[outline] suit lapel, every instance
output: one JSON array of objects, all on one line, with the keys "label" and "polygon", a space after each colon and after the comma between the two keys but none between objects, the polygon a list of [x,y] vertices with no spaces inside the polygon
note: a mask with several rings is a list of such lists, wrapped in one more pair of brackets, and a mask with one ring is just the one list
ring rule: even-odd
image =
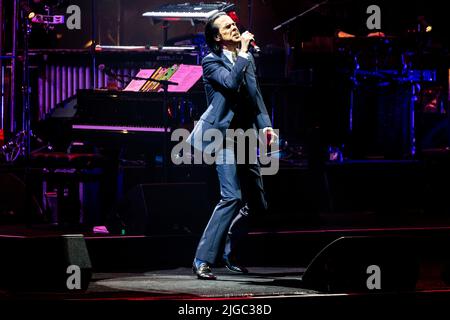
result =
[{"label": "suit lapel", "polygon": [[219,58],[225,66],[227,69],[231,71],[231,70],[233,66],[231,62],[229,60],[222,51],[219,57],[218,55]]},{"label": "suit lapel", "polygon": [[[252,59],[250,59],[250,63],[246,69],[245,71],[244,78],[244,83],[247,84],[248,82],[247,78],[249,78],[251,84],[256,84],[254,69],[254,63]],[[222,51],[220,55],[216,55],[217,57],[230,72],[233,66],[233,65],[225,55]]]},{"label": "suit lapel", "polygon": [[[231,71],[233,65],[225,55],[222,51],[220,54],[221,55],[216,55],[216,56],[224,65],[227,69]],[[255,77],[254,72],[254,67],[253,65],[254,63],[251,59],[250,62],[249,67],[247,67],[245,72],[246,74],[250,74],[254,77]],[[249,70],[250,69],[252,70]]]}]

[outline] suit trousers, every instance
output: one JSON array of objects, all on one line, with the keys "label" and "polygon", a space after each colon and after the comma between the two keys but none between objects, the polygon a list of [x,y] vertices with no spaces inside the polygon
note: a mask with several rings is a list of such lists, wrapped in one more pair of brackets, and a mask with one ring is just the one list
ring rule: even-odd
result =
[{"label": "suit trousers", "polygon": [[254,212],[267,209],[267,205],[259,163],[249,164],[236,164],[234,150],[228,149],[223,149],[223,155],[218,155],[218,158],[222,156],[227,160],[220,162],[216,161],[216,169],[218,176],[220,187],[220,200],[216,206],[199,242],[196,252],[196,258],[207,262],[211,264],[215,263],[221,249],[223,248],[223,252],[222,257],[233,259],[236,246],[248,230],[248,216]]}]

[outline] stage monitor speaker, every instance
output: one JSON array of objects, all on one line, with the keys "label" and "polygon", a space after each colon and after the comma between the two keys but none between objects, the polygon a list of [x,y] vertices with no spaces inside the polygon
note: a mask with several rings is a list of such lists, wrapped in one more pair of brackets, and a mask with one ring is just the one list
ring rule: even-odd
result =
[{"label": "stage monitor speaker", "polygon": [[302,277],[302,282],[305,288],[327,292],[371,292],[414,291],[419,273],[419,264],[415,250],[414,239],[408,237],[382,236],[373,237],[367,236],[354,236],[350,237],[343,237],[336,239],[319,252],[306,269]]},{"label": "stage monitor speaker", "polygon": [[49,292],[76,292],[83,291],[87,289],[92,276],[92,269],[91,262],[83,235],[79,234],[72,234],[68,235],[35,237],[25,238],[12,238],[0,239],[2,244],[2,262],[0,265],[0,287],[4,288],[8,290],[21,292],[26,291],[34,292],[38,291]]},{"label": "stage monitor speaker", "polygon": [[153,183],[149,184],[139,184],[129,190],[118,209],[118,214],[120,222],[127,234],[165,235],[170,234],[197,234],[201,232],[206,225],[209,218],[209,209],[208,188],[206,183]]}]

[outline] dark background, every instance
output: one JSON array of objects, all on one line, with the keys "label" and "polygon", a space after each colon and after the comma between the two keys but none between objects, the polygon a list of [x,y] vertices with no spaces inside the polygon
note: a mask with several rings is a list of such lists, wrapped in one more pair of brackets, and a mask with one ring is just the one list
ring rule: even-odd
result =
[{"label": "dark background", "polygon": [[[322,160],[326,159],[329,146],[343,148],[344,156],[354,160],[370,158],[407,159],[411,157],[408,143],[409,109],[411,102],[416,98],[416,134],[418,151],[432,148],[449,146],[449,118],[446,105],[448,101],[449,40],[447,11],[439,0],[395,1],[330,1],[298,19],[282,30],[273,31],[274,27],[304,12],[317,3],[313,1],[233,0],[243,29],[252,30],[263,52],[257,60],[262,92],[274,125],[294,149],[286,153],[281,164],[289,169],[278,176],[268,178],[267,188],[272,197],[273,212],[289,212],[289,208],[303,207],[303,212],[352,210],[356,198],[356,210],[370,209],[383,211],[400,207],[409,212],[410,204],[402,199],[421,199],[421,192],[433,200],[423,205],[440,207],[445,201],[448,188],[441,188],[448,180],[448,172],[444,175],[437,169],[427,185],[419,177],[410,183],[407,177],[412,173],[423,174],[415,167],[409,167],[400,175],[397,166],[382,174],[368,167],[368,174],[332,171],[329,180],[321,172]],[[52,14],[64,14],[68,5],[79,4],[81,11],[81,30],[68,30],[64,24],[49,32],[40,26],[34,26],[30,36],[31,47],[37,49],[88,49],[93,35],[97,43],[103,45],[163,45],[163,30],[161,24],[152,24],[151,20],[141,16],[145,11],[155,11],[164,4],[183,2],[164,0],[80,0],[44,1],[30,0],[37,13],[41,13],[43,3],[53,3]],[[382,78],[376,69],[401,70],[401,56],[405,56],[411,70],[429,69],[437,72],[437,81],[425,83],[415,78],[412,82]],[[203,24],[192,25],[188,22],[172,22],[168,32],[169,42],[192,39],[203,32]],[[374,3],[381,8],[381,31],[386,34],[387,39],[368,39],[367,18],[366,8]],[[357,80],[361,83],[354,87],[354,133],[349,135],[349,114],[352,83],[351,74],[355,55],[359,56],[360,67],[372,77]],[[6,45],[3,52],[9,52],[11,44],[11,1],[3,1],[6,32],[2,34]],[[435,111],[425,112],[425,99],[429,96],[443,102]],[[433,27],[433,31],[427,34],[416,32],[421,15]],[[302,165],[306,153],[312,172],[296,171],[292,173],[288,167]],[[356,39],[337,41],[335,33],[339,30],[354,34]],[[387,201],[379,203],[378,198],[390,200],[399,190],[404,194],[393,208]],[[148,182],[140,167],[136,170],[134,183]],[[138,63],[132,55],[123,54],[118,57],[119,62]],[[412,92],[416,83],[426,90]],[[62,53],[60,57],[65,63],[71,60]],[[285,38],[290,52],[286,60]],[[412,209],[422,212],[421,204]],[[130,179],[132,169],[125,168]],[[389,179],[396,176],[400,177],[398,182]],[[369,187],[370,192],[365,193],[364,184]],[[291,181],[299,185],[291,187]]]},{"label": "dark background", "polygon": [[[38,28],[33,31],[34,39],[32,46],[38,48],[48,46],[59,48],[81,48],[87,44],[92,35],[92,12],[95,12],[97,31],[97,40],[99,44],[130,45],[157,45],[163,43],[163,32],[160,24],[153,25],[150,19],[142,16],[144,12],[155,11],[164,4],[183,2],[168,0],[98,0],[94,2],[90,0],[30,0],[30,6],[38,13],[44,13],[43,4],[50,4],[52,14],[65,14],[67,7],[73,4],[80,6],[82,15],[81,30],[69,30],[64,26],[57,26],[53,32],[46,33]],[[446,27],[446,12],[440,0],[412,0],[381,1],[331,0],[301,17],[289,25],[290,38],[306,40],[313,35],[322,35],[333,36],[337,29],[363,36],[369,32],[366,27],[367,14],[366,10],[368,6],[374,4],[380,6],[382,31],[391,36],[404,36],[417,26],[419,16],[424,16],[426,21],[433,25],[433,39],[436,45],[448,46],[448,27]],[[310,8],[320,1],[305,0],[301,1],[247,0],[235,0],[230,2],[234,3],[243,27],[253,30],[260,46],[283,46],[283,38],[281,30],[273,31],[274,27],[289,19],[298,15]],[[169,39],[203,32],[202,24],[193,26],[188,22],[175,22],[170,24]],[[8,11],[11,3],[5,1],[6,11],[5,20],[12,18]],[[9,42],[9,33],[3,35]],[[196,4],[202,1],[189,1]]]},{"label": "dark background", "polygon": [[[407,113],[392,114],[381,109],[390,104],[405,109],[413,98],[408,92],[411,88],[400,83],[394,83],[392,98],[385,101],[372,99],[390,91],[377,87],[379,78],[374,77],[374,83],[366,83],[358,87],[355,94],[354,107],[355,111],[361,110],[358,127],[370,132],[358,133],[361,142],[353,141],[348,137],[350,96],[352,87],[351,74],[354,65],[352,60],[357,54],[361,69],[371,72],[376,69],[401,70],[404,57],[409,69],[417,70],[428,69],[437,71],[436,83],[423,84],[431,87],[431,96],[438,93],[441,104],[437,109],[445,111],[448,98],[449,40],[446,11],[440,1],[434,0],[361,1],[349,0],[331,0],[292,22],[285,28],[275,31],[274,27],[301,14],[319,2],[314,1],[234,0],[242,29],[252,30],[263,53],[257,60],[263,94],[275,127],[282,129],[284,137],[293,142],[313,146],[320,145],[322,152],[330,145],[340,146],[344,144],[373,142],[371,147],[374,153],[379,153],[383,145],[394,141],[387,135],[382,136],[376,132],[386,129],[373,119],[388,119],[384,123],[397,123],[408,117]],[[93,36],[99,45],[163,45],[163,31],[161,23],[152,24],[151,19],[141,16],[145,12],[158,10],[162,5],[182,2],[167,0],[47,0],[30,0],[30,6],[38,13],[43,13],[43,4],[51,4],[51,14],[65,14],[67,7],[74,4],[81,8],[81,30],[68,30],[64,24],[49,31],[40,26],[33,26],[30,42],[31,49],[88,49]],[[202,35],[204,25],[181,21],[169,23],[168,42],[172,44],[178,41],[193,41]],[[387,36],[386,41],[366,37],[370,31],[366,26],[368,5],[378,5],[381,10],[381,31]],[[418,124],[424,124],[416,131],[425,137],[429,146],[434,146],[436,139],[428,134],[446,118],[441,114],[430,122],[424,117],[418,117]],[[6,31],[3,35],[5,45],[4,52],[8,52],[11,42],[11,1],[4,1],[4,13]],[[420,18],[433,26],[432,32],[427,34],[417,32]],[[357,37],[348,41],[335,38],[338,30],[353,34]],[[401,150],[407,138],[406,134],[399,143],[393,144],[388,148]],[[369,111],[381,117],[370,117],[372,123],[366,123],[364,119],[370,116]],[[448,135],[439,133],[443,138],[443,144],[447,143]],[[397,131],[389,130],[390,134],[398,136]],[[417,105],[420,112],[423,105]],[[421,103],[422,96],[417,101]]]}]

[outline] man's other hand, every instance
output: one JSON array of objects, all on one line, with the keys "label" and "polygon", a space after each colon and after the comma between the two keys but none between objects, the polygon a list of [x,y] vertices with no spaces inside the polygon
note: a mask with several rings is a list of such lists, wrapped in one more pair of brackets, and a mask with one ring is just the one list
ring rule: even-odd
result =
[{"label": "man's other hand", "polygon": [[263,133],[265,134],[267,143],[269,146],[276,142],[278,138],[278,137],[274,130],[270,127],[267,127],[263,129]]}]

